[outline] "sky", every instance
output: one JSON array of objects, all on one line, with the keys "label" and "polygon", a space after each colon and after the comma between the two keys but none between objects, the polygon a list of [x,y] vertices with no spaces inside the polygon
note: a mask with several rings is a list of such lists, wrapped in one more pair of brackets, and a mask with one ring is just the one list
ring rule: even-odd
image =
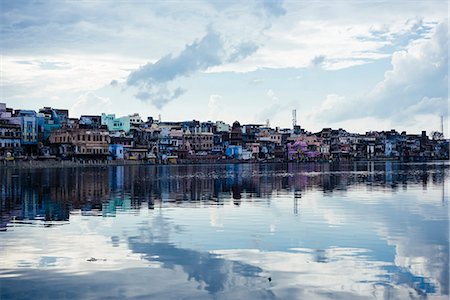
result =
[{"label": "sky", "polygon": [[44,106],[69,109],[70,118],[88,114],[114,113],[121,116],[138,112],[143,118],[161,115],[162,121],[201,120],[265,124],[269,120],[271,127],[292,127],[292,109],[297,110],[297,122],[301,127],[314,132],[326,127],[343,128],[353,132],[396,129],[411,132],[440,131],[440,115],[444,116],[445,134],[448,138],[449,97],[448,26],[449,1],[270,1],[266,0],[240,1],[16,1],[1,0],[0,18],[1,82],[0,101],[15,109],[38,109]]}]

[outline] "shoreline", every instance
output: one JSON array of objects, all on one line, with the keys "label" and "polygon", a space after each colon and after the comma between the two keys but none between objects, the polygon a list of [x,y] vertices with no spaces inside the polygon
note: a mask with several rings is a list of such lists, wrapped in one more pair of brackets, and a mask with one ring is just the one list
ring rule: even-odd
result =
[{"label": "shoreline", "polygon": [[310,163],[319,164],[362,163],[367,162],[373,162],[378,163],[385,162],[408,163],[437,163],[448,162],[448,160],[417,160],[403,161],[399,159],[388,159],[379,158],[375,159],[355,160],[315,161],[298,161],[276,160],[235,160],[231,159],[227,160],[182,160],[176,163],[156,163],[152,162],[135,160],[93,161],[78,161],[56,160],[25,160],[3,161],[0,162],[0,169],[31,169],[54,168],[73,168],[96,167],[125,166],[147,165],[158,166],[168,165],[168,166],[191,165],[212,165],[235,164],[276,164],[287,163],[306,164]]}]

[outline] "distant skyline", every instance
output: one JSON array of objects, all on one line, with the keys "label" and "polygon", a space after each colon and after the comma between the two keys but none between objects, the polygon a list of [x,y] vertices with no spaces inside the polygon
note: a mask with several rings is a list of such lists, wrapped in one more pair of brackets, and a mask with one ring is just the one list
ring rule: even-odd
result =
[{"label": "distant skyline", "polygon": [[162,120],[222,120],[230,124],[235,120],[245,123],[265,123],[268,118],[272,126],[292,127],[292,108],[297,110],[297,123],[307,130],[318,131],[324,127],[343,128],[355,132],[396,129],[412,132],[440,130],[440,115],[444,116],[444,130],[447,138],[449,108],[448,85],[448,23],[449,1],[251,1],[247,2],[203,1],[118,1],[1,1],[1,83],[0,102],[6,102],[8,107],[36,109],[45,106],[70,109],[70,117],[78,117],[82,114],[114,113],[119,116],[138,112],[142,117],[162,115]]}]

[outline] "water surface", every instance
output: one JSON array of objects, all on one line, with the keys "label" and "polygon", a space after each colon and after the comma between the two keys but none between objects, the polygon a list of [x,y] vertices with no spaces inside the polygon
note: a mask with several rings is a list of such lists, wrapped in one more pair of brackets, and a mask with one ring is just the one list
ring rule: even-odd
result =
[{"label": "water surface", "polygon": [[184,166],[127,166],[24,170],[0,169],[0,299],[86,299],[97,298],[120,299],[208,299],[212,298],[235,299],[392,299],[449,298],[449,220],[448,197],[449,163],[417,164],[377,163],[334,164],[251,164]]}]

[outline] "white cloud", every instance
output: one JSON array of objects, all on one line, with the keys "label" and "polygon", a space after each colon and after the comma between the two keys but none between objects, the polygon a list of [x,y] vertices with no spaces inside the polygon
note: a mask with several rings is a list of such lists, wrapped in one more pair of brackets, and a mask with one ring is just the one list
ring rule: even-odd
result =
[{"label": "white cloud", "polygon": [[[402,124],[412,121],[423,115],[431,115],[437,117],[442,114],[448,116],[448,35],[446,23],[437,25],[430,39],[421,39],[411,42],[405,50],[395,52],[392,56],[392,69],[386,72],[383,79],[368,93],[360,97],[345,97],[331,94],[317,107],[308,115],[309,119],[327,120],[334,123],[364,118],[391,119],[390,126]],[[373,128],[379,128],[376,123],[369,125]]]},{"label": "white cloud", "polygon": [[266,96],[270,99],[269,103],[260,110],[255,116],[255,122],[257,122],[265,124],[268,119],[269,123],[271,119],[284,109],[286,108],[286,104],[282,103],[279,98],[276,94],[272,89],[270,89],[266,92]]},{"label": "white cloud", "polygon": [[[270,86],[278,89],[283,109],[287,109],[288,92],[307,100],[301,110],[303,114],[327,94],[341,94],[326,87],[311,92],[292,87],[284,88],[283,76],[294,77],[289,68],[303,68],[302,80],[317,71],[316,83],[319,87],[328,73],[357,66],[361,69],[368,64],[386,59],[395,52],[392,62],[399,67],[403,64],[422,66],[422,59],[434,60],[434,54],[421,51],[421,44],[432,37],[436,23],[447,23],[447,3],[443,1],[427,1],[405,4],[401,1],[379,2],[341,1],[334,3],[289,1],[285,2],[189,2],[188,6],[175,2],[122,2],[112,5],[101,2],[92,3],[78,2],[18,2],[10,1],[2,6],[3,29],[0,33],[2,42],[2,98],[13,106],[27,106],[30,102],[34,108],[46,105],[69,107],[78,95],[91,91],[114,100],[113,89],[118,82],[117,95],[130,100],[137,92],[143,98],[155,95],[155,105],[160,107],[188,88],[181,101],[175,101],[170,113],[181,119],[190,118],[191,111],[181,108],[185,104],[195,104],[215,93],[223,95],[232,107],[238,107],[243,100],[259,102],[263,87]],[[119,88],[130,72],[147,63],[160,67],[156,62],[170,53],[175,57],[211,28],[216,31],[229,55],[218,64],[203,64],[201,68],[192,68],[182,76],[172,76],[173,82],[155,91],[139,90],[134,87],[124,91]],[[448,97],[423,91],[438,91],[437,87],[417,84],[425,78],[432,82],[436,69],[402,69],[409,75],[397,86],[387,73],[385,82],[380,85],[380,94],[370,97],[369,92],[357,100],[358,95],[352,94],[353,74],[349,71],[348,82],[342,85],[349,92],[345,101],[329,114],[334,118],[326,121],[346,120],[345,112],[352,111],[361,119],[372,115],[380,118],[392,101],[379,102],[370,100],[405,88],[410,95],[418,94],[417,101],[427,98],[436,100],[433,105],[447,101]],[[244,91],[235,89],[243,75],[236,72],[264,72],[264,84],[259,84],[260,73],[244,78],[247,83],[254,78]],[[206,90],[212,79],[219,81],[229,78],[230,89]],[[308,69],[315,57],[324,57],[319,69]],[[135,101],[134,105],[142,111],[149,111],[149,102]],[[285,125],[289,123],[278,114],[271,123]],[[414,55],[413,44],[418,47],[416,60],[408,62]],[[398,79],[402,76],[394,67],[392,77]],[[375,78],[373,72],[369,70],[366,77]],[[202,107],[198,114],[206,114],[206,107]],[[411,76],[415,71],[419,74],[418,79]],[[117,102],[116,110],[125,108]],[[112,88],[104,95],[105,86]],[[238,111],[230,112],[234,119]],[[400,94],[389,97],[404,98]],[[57,96],[60,100],[48,101]],[[318,124],[311,118],[312,126]],[[176,92],[176,86],[184,87]],[[193,85],[181,85],[185,82]]]},{"label": "white cloud", "polygon": [[112,112],[112,103],[110,99],[105,97],[98,96],[93,92],[88,92],[79,96],[77,100],[70,109],[71,116],[86,115],[95,114],[99,114],[103,112]]},{"label": "white cloud", "polygon": [[222,113],[223,108],[221,103],[222,97],[221,95],[210,95],[208,103],[208,119],[211,120],[218,120],[222,116],[221,111]]},{"label": "white cloud", "polygon": [[[112,55],[65,55],[43,56],[16,56],[2,55],[3,68],[2,73],[3,79],[2,86],[20,85],[22,87],[20,96],[30,98],[49,97],[64,93],[73,92],[79,92],[98,89],[103,86],[110,84],[112,78],[124,78],[127,74],[127,69],[135,67],[142,61],[127,57],[123,57]],[[19,95],[10,95],[13,97]]]}]

